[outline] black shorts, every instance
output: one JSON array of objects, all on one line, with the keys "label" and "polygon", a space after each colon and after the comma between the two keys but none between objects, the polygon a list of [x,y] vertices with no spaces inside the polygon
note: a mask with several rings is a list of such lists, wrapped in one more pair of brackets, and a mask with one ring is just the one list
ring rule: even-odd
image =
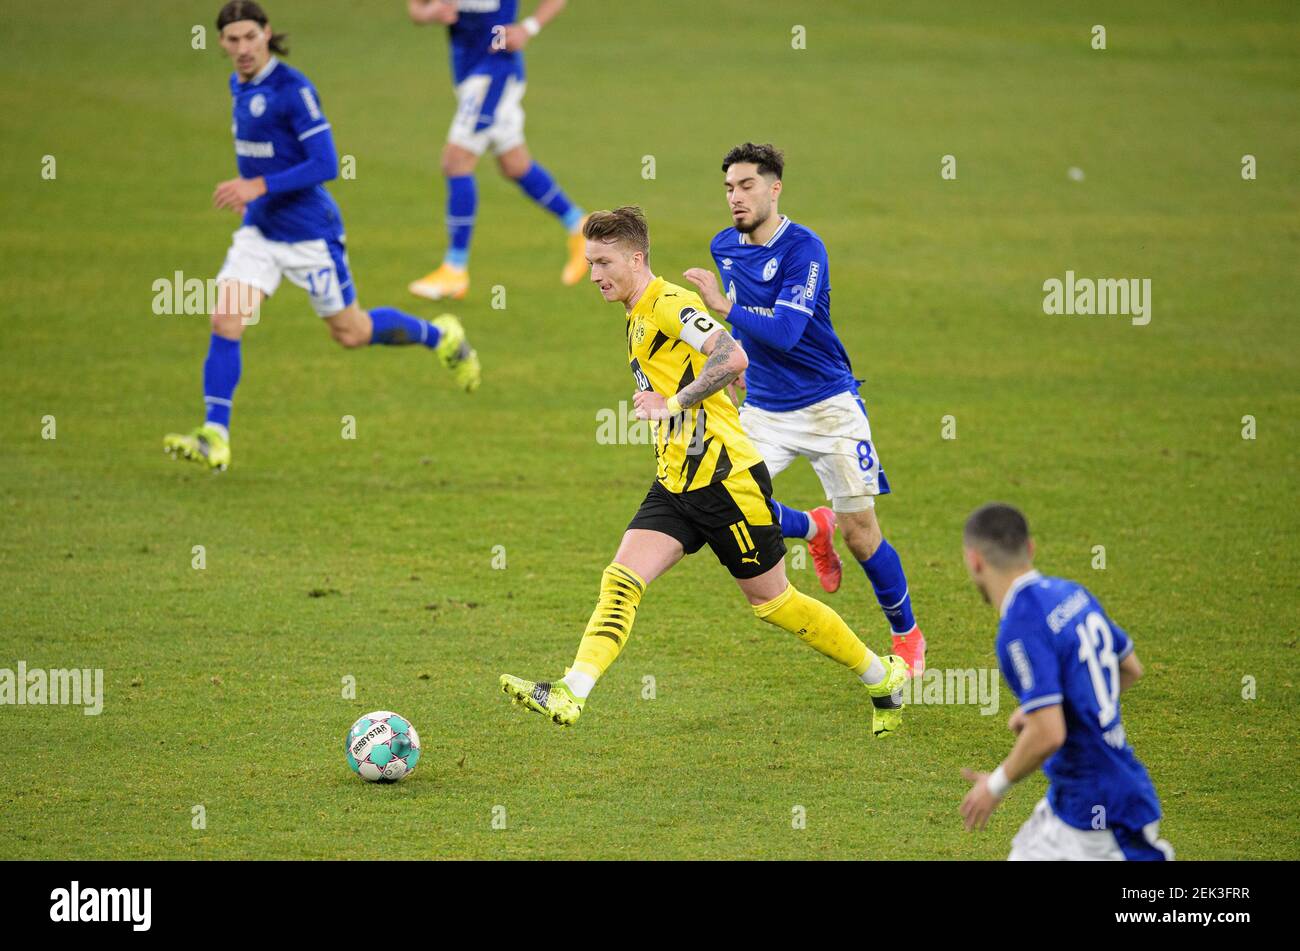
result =
[{"label": "black shorts", "polygon": [[707,542],[719,560],[735,578],[751,578],[762,574],[780,562],[786,551],[780,527],[773,514],[771,481],[766,465],[761,462],[749,468],[732,473],[724,480],[689,492],[671,493],[656,481],[627,528],[661,532],[679,540],[687,554],[695,553]]}]

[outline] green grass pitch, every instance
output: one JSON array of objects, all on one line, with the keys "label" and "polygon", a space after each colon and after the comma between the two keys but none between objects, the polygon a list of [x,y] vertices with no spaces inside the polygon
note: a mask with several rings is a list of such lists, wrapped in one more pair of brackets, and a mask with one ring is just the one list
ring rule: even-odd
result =
[{"label": "green grass pitch", "polygon": [[[342,352],[299,292],[286,284],[246,336],[230,471],[217,477],[164,457],[161,436],[199,421],[206,318],[153,313],[154,280],[215,275],[237,221],[209,207],[213,184],[233,174],[227,75],[211,26],[218,2],[28,4],[7,14],[0,65],[0,303],[0,668],[103,668],[106,698],[99,717],[69,706],[0,706],[0,858],[1001,858],[1044,787],[1040,776],[1017,788],[982,835],[960,829],[961,766],[992,767],[1009,747],[1007,689],[995,716],[968,704],[915,707],[895,741],[871,741],[867,698],[844,671],[754,618],[727,575],[705,552],[650,588],[630,643],[570,732],[509,707],[497,675],[558,676],[572,656],[605,566],[654,473],[650,447],[597,443],[597,413],[632,398],[620,313],[588,286],[561,287],[562,230],[484,162],[470,297],[456,307],[484,361],[484,388],[465,398],[424,350]],[[528,139],[534,153],[587,209],[638,202],[651,219],[655,270],[671,279],[708,260],[707,240],[728,223],[718,161],[738,140],[775,141],[788,152],[782,209],[829,244],[836,325],[854,359],[893,493],[878,505],[883,528],[903,556],[935,669],[994,668],[994,616],[966,581],[958,536],[966,513],[993,497],[1022,505],[1038,538],[1041,569],[1085,582],[1135,638],[1149,675],[1124,701],[1125,724],[1163,799],[1163,832],[1183,858],[1298,858],[1297,449],[1300,29],[1293,3],[904,4],[575,3],[529,49]],[[335,182],[361,302],[437,314],[404,290],[441,256],[443,188],[436,161],[453,108],[443,36],[407,24],[402,3],[267,0],[274,26],[291,34],[292,62],[312,77],[356,178]],[[382,707],[411,718],[425,743],[419,770],[401,785],[364,785],[344,765],[343,736],[357,715]],[[1042,283],[1065,275],[1151,278],[1152,322],[1044,314]],[[834,606],[877,648],[888,632],[862,575],[850,560]],[[803,462],[776,480],[777,497],[808,506],[821,494]],[[810,566],[790,573],[801,589],[821,595]],[[193,25],[208,26],[207,50],[192,49]],[[1091,48],[1093,25],[1106,26],[1106,50]],[[956,157],[956,180],[940,177],[943,155]],[[1257,179],[1242,179],[1243,155],[1256,156]]]}]

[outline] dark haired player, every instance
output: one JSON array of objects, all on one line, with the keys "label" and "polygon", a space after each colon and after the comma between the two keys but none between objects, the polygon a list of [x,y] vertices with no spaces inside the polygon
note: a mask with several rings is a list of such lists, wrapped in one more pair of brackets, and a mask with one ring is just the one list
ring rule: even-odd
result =
[{"label": "dark haired player", "polygon": [[645,587],[683,558],[707,545],[735,579],[758,618],[790,632],[815,649],[852,670],[865,685],[873,704],[873,736],[889,736],[901,726],[901,688],[908,674],[901,657],[874,655],[832,608],[799,592],[786,578],[782,535],[772,516],[770,479],[764,463],[742,430],[735,406],[723,390],[746,368],[746,354],[726,330],[710,317],[698,295],[655,276],[650,270],[648,229],[639,208],[628,207],[592,214],[584,228],[591,279],[607,302],[622,304],[626,312],[627,356],[637,387],[634,400],[638,417],[655,421],[656,480],[624,534],[614,560],[604,571],[598,600],[570,670],[557,682],[534,682],[503,674],[500,686],[514,701],[565,726],[576,721],[593,686],[626,645]]},{"label": "dark haired player", "polygon": [[840,585],[841,567],[832,542],[837,522],[851,551],[862,567],[891,628],[894,653],[904,658],[913,677],[923,673],[926,642],[912,611],[908,585],[898,553],[883,536],[874,512],[875,496],[891,491],[874,445],[866,410],[849,359],[831,323],[829,267],[826,247],[815,233],[778,212],[784,166],[782,153],[771,145],[744,144],[729,150],[722,163],[733,226],[717,233],[709,247],[727,289],[723,294],[712,271],[695,267],[685,272],[713,313],[728,321],[750,357],[741,422],[775,478],[798,456],[808,457],[833,507],[804,512],[775,503],[784,537],[807,538],[823,589],[834,592]]},{"label": "dark haired player", "polygon": [[1021,703],[1007,724],[1017,738],[1009,755],[990,774],[963,769],[963,776],[974,783],[959,807],[967,829],[982,829],[1011,786],[1042,767],[1049,780],[1049,790],[1013,840],[1010,860],[1172,860],[1173,848],[1158,836],[1160,807],[1153,784],[1128,741],[1120,714],[1120,693],[1141,678],[1142,670],[1129,635],[1111,620],[1095,597],[1077,582],[1041,576],[1033,567],[1034,547],[1024,515],[1009,505],[993,502],[975,511],[966,522],[963,541],[966,568],[985,601],[997,608],[1001,617],[995,646],[1003,676]]},{"label": "dark haired player", "polygon": [[330,126],[311,81],[278,58],[288,52],[282,35],[272,32],[266,12],[252,0],[233,0],[222,7],[216,20],[222,48],[232,61],[233,133],[239,177],[217,184],[214,205],[243,215],[218,278],[217,304],[211,316],[212,336],[203,374],[206,421],[189,434],[169,433],[164,440],[165,451],[216,470],[226,470],[231,460],[229,427],[234,393],[241,374],[241,340],[246,324],[254,322],[262,300],[274,293],[283,278],[306,290],[315,311],[326,321],[333,339],[345,347],[420,344],[433,350],[466,392],[478,388],[480,377],[479,360],[466,341],[461,323],[449,313],[429,322],[393,308],[360,309],[344,249],[344,230],[338,207],[322,185],[337,176],[337,159]]}]

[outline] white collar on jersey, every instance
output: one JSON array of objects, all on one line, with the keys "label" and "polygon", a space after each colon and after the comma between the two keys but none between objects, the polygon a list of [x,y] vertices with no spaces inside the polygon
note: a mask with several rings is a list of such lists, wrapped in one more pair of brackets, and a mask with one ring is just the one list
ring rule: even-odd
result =
[{"label": "white collar on jersey", "polygon": [[254,76],[248,82],[252,85],[258,85],[278,66],[278,58],[272,55],[265,66]]},{"label": "white collar on jersey", "polygon": [[[791,223],[789,218],[783,214],[781,218],[782,223],[767,242],[763,246],[770,247],[775,243]],[[740,233],[740,244],[747,244],[751,243],[748,239],[748,235],[744,233]]]},{"label": "white collar on jersey", "polygon": [[1017,594],[1030,584],[1041,579],[1041,573],[1032,569],[1016,578],[1005,594],[1000,609],[1000,617],[1005,618]]}]

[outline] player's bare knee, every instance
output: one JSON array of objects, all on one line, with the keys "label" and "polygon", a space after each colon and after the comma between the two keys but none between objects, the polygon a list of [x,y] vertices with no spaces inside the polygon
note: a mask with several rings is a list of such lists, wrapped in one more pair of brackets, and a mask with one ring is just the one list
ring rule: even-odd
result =
[{"label": "player's bare knee", "polygon": [[459,177],[473,173],[478,157],[466,149],[449,143],[444,148],[441,159],[441,169],[445,177]]},{"label": "player's bare knee", "polygon": [[368,335],[363,333],[361,329],[349,324],[341,325],[330,324],[330,331],[332,339],[346,349],[352,349],[366,346],[369,342]]},{"label": "player's bare knee", "polygon": [[211,329],[214,334],[225,339],[236,340],[241,338],[245,324],[244,320],[240,315],[226,313],[219,306],[211,315]]},{"label": "player's bare knee", "polygon": [[883,537],[872,510],[868,509],[862,512],[837,513],[837,522],[845,542],[858,560],[865,560],[871,557],[881,544]]},{"label": "player's bare knee", "polygon": [[225,280],[219,284],[215,301],[210,317],[212,333],[227,339],[240,340],[245,327],[258,322],[259,309],[263,297],[262,292],[253,286],[236,281]]},{"label": "player's bare knee", "polygon": [[526,152],[521,154],[517,151],[513,150],[502,154],[497,157],[499,169],[503,175],[516,180],[522,178],[528,171],[532,164],[531,159]]},{"label": "player's bare knee", "polygon": [[372,341],[373,323],[368,312],[362,309],[354,302],[339,312],[325,318],[332,338],[336,342],[347,349],[365,347]]},{"label": "player's bare knee", "polygon": [[857,560],[862,561],[869,559],[878,549],[882,541],[882,537],[879,531],[873,532],[861,529],[843,532],[846,544]]}]

